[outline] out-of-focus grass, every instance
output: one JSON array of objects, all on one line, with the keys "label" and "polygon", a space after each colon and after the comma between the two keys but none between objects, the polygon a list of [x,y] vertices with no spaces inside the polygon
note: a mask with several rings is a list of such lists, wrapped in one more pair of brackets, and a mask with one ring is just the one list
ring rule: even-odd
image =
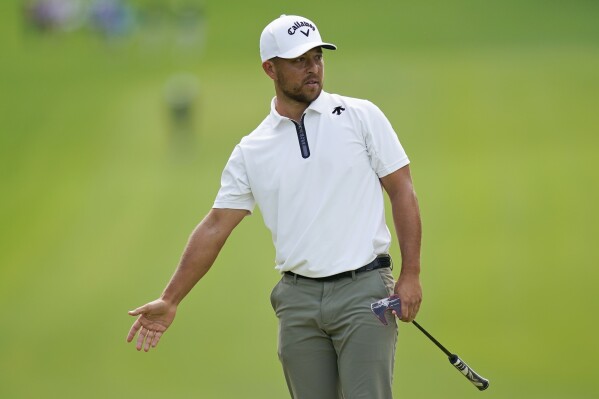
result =
[{"label": "out-of-focus grass", "polygon": [[[279,5],[263,3],[253,7],[207,4],[210,34],[205,56],[150,53],[132,45],[109,46],[83,35],[38,38],[17,33],[12,5],[0,4],[6,58],[0,60],[0,165],[2,172],[0,207],[0,299],[5,306],[0,333],[0,397],[136,397],[279,398],[288,395],[276,356],[276,321],[268,302],[268,292],[276,280],[270,238],[257,211],[234,232],[213,269],[183,304],[177,320],[154,353],[140,354],[123,341],[131,322],[125,311],[157,296],[172,272],[189,232],[209,208],[219,185],[220,172],[234,144],[265,117],[273,90],[259,68],[255,46],[262,24],[283,11]],[[597,145],[599,69],[597,6],[588,2],[511,2],[482,4],[466,1],[458,3],[384,4],[367,9],[340,2],[326,3],[317,13],[312,2],[296,10],[313,18],[341,50],[327,54],[327,91],[371,99],[387,112],[410,156],[424,221],[423,276],[425,299],[419,320],[440,340],[493,382],[486,396],[501,398],[591,398],[597,393],[592,361],[598,354],[593,341],[597,252],[597,170],[591,157]],[[399,396],[415,398],[479,396],[448,364],[441,353],[411,326],[401,326],[395,390]],[[183,70],[197,74],[201,89],[197,133],[186,152],[172,147],[162,93],[168,76]],[[397,245],[391,252],[399,259]]]}]

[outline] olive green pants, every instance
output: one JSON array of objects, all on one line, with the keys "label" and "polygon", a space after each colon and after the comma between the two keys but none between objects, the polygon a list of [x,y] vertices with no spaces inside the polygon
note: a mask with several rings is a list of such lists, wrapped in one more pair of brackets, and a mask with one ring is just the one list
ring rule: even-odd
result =
[{"label": "olive green pants", "polygon": [[271,293],[271,302],[279,321],[279,340],[278,351],[291,397],[295,399],[391,399],[394,358],[397,338],[397,325],[393,316],[389,313],[387,326],[383,325],[370,310],[370,303],[392,294],[394,283],[390,269],[386,268],[356,274],[333,281],[322,282],[284,274]]}]

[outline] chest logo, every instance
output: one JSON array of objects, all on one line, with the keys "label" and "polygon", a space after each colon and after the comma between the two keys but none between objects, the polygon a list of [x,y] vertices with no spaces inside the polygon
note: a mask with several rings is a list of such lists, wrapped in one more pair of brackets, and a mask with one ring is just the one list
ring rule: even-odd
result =
[{"label": "chest logo", "polygon": [[338,107],[335,107],[332,113],[332,114],[341,115],[342,112],[346,109],[341,106],[336,106]]}]

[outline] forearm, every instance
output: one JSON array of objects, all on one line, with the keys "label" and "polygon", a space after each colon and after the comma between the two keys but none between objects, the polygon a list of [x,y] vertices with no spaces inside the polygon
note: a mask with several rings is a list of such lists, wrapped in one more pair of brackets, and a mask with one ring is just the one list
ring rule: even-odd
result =
[{"label": "forearm", "polygon": [[172,277],[160,298],[178,305],[181,301],[191,290],[195,285],[208,271],[214,262],[225,241],[220,242],[213,232],[203,226],[201,222],[193,232],[187,244],[175,273]]},{"label": "forearm", "polygon": [[381,182],[386,191],[389,196],[392,208],[392,214],[402,256],[402,264],[401,275],[405,276],[409,275],[418,277],[420,271],[421,221],[418,203],[415,191],[413,185],[409,166],[406,166],[382,178]]},{"label": "forearm", "polygon": [[421,240],[422,229],[419,208],[416,196],[413,189],[399,191],[391,198],[393,218],[402,256],[402,263],[401,274],[410,274],[418,276],[420,272],[420,262]]},{"label": "forearm", "polygon": [[160,297],[168,302],[178,305],[197,283],[209,270],[213,264],[232,230],[239,222],[243,216],[238,219],[224,221],[215,215],[213,209],[193,231],[182,255],[178,266],[174,274]]}]

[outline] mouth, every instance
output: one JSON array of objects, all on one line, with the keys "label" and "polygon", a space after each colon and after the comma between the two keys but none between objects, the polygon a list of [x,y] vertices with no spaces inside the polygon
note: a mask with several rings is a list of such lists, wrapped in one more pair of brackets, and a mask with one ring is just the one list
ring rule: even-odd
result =
[{"label": "mouth", "polygon": [[316,79],[309,79],[305,81],[304,85],[305,85],[309,87],[319,87],[320,85],[320,81]]}]

